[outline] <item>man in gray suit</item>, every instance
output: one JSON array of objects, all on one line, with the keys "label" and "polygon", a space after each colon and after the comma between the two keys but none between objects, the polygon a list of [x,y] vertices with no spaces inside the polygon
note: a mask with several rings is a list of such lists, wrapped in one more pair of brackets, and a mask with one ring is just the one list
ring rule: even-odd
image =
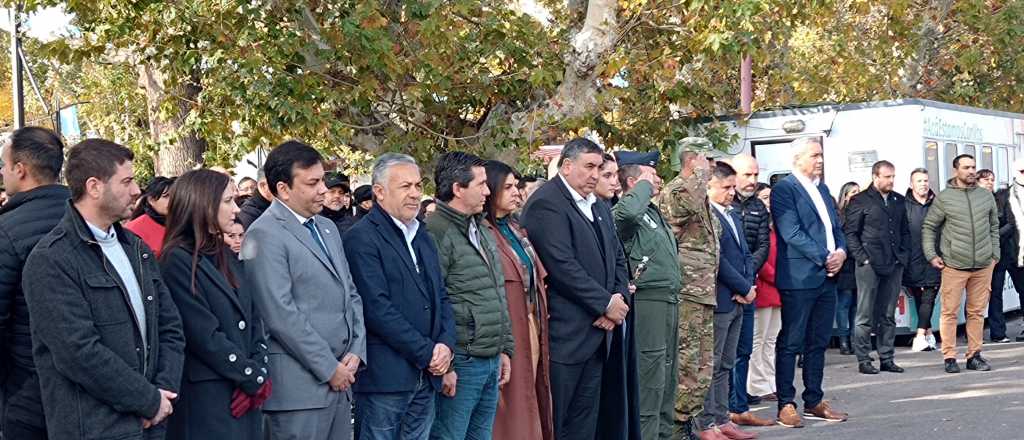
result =
[{"label": "man in gray suit", "polygon": [[322,156],[311,147],[296,141],[289,141],[275,148],[268,156],[264,168],[270,189],[275,198],[268,210],[249,227],[242,251],[246,275],[244,287],[250,289],[270,335],[270,361],[273,392],[263,408],[268,417],[270,438],[274,440],[347,440],[351,438],[351,386],[366,357],[366,341],[361,300],[352,281],[340,236],[332,221],[317,215],[322,209],[326,192]]}]

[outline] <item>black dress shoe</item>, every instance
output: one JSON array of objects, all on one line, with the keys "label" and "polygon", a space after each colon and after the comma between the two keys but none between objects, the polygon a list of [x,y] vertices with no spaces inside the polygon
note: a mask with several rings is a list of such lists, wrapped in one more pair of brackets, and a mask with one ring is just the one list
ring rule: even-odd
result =
[{"label": "black dress shoe", "polygon": [[894,363],[896,362],[889,360],[891,361],[886,361],[882,362],[880,366],[880,370],[883,371],[895,373],[903,373],[905,370],[901,367]]},{"label": "black dress shoe", "polygon": [[991,367],[979,353],[972,357],[967,360],[967,369],[971,370],[982,371],[990,371]]},{"label": "black dress shoe", "polygon": [[851,346],[850,339],[849,337],[840,337],[839,340],[840,340],[839,345],[839,350],[841,355],[853,355],[854,352]]},{"label": "black dress shoe", "polygon": [[761,397],[757,396],[752,396],[748,394],[747,399],[748,405],[758,405],[762,403],[762,401]]},{"label": "black dress shoe", "polygon": [[1024,342],[1024,331],[1023,331],[1014,339],[1018,342]]},{"label": "black dress shoe", "polygon": [[960,369],[957,363],[955,358],[944,359],[945,365],[945,373],[960,373]]},{"label": "black dress shoe", "polygon": [[860,362],[858,368],[858,369],[861,374],[865,374],[872,375],[879,374],[879,370],[873,366],[872,361],[867,361],[865,362]]}]

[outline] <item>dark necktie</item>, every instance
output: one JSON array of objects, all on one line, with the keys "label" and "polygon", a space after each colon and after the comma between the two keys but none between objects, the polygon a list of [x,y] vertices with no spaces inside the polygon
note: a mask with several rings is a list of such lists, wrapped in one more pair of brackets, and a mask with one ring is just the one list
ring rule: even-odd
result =
[{"label": "dark necktie", "polygon": [[330,261],[331,259],[331,254],[327,249],[325,245],[317,231],[315,223],[313,218],[311,218],[302,224],[305,226],[305,227],[310,233],[313,239],[319,246]]}]

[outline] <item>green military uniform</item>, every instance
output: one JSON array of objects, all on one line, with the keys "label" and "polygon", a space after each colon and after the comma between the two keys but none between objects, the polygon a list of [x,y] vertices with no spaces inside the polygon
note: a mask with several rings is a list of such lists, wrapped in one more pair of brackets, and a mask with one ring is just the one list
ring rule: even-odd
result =
[{"label": "green military uniform", "polygon": [[675,236],[656,205],[652,203],[654,188],[648,180],[641,180],[629,191],[625,193],[613,209],[614,220],[627,258],[631,276],[636,277],[632,282],[636,287],[634,302],[640,386],[640,425],[643,440],[671,439],[674,431],[678,335],[678,311],[679,293],[682,283],[677,257],[677,248]]},{"label": "green military uniform", "polygon": [[713,349],[713,320],[716,303],[716,281],[719,257],[718,238],[721,228],[716,218],[711,214],[707,194],[708,173],[704,170],[697,171],[688,177],[678,176],[666,185],[658,199],[658,205],[675,234],[678,245],[678,262],[682,277],[681,300],[679,304],[678,379],[675,406],[676,420],[682,426],[700,411],[711,382]]}]

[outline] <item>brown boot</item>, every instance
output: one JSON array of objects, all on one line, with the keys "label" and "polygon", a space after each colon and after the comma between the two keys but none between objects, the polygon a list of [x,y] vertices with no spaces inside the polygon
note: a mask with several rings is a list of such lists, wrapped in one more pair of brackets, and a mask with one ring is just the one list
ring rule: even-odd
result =
[{"label": "brown boot", "polygon": [[777,423],[778,425],[790,428],[803,428],[802,418],[798,413],[794,404],[787,404],[778,413]]},{"label": "brown boot", "polygon": [[715,427],[711,427],[703,431],[698,434],[698,438],[701,440],[730,440],[730,438],[726,436],[719,431]]},{"label": "brown boot", "polygon": [[722,434],[732,440],[753,440],[759,436],[755,433],[747,432],[740,430],[737,426],[732,423],[726,423],[728,424],[721,425],[717,427]]},{"label": "brown boot", "polygon": [[748,411],[740,414],[734,413],[729,413],[729,417],[732,423],[741,426],[753,426],[757,427],[774,425],[774,422],[756,416],[752,412]]},{"label": "brown boot", "polygon": [[848,414],[839,411],[833,410],[827,401],[823,401],[814,407],[809,409],[805,408],[804,412],[804,416],[810,418],[818,419],[835,422],[842,422],[848,420]]}]

